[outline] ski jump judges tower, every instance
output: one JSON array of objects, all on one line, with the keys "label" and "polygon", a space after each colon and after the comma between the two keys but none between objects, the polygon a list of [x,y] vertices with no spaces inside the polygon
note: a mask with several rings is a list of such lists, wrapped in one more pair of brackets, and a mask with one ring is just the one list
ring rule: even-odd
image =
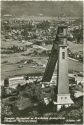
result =
[{"label": "ski jump judges tower", "polygon": [[51,79],[55,68],[56,63],[57,61],[57,93],[56,91],[57,95],[56,94],[57,98],[56,102],[53,103],[56,105],[57,105],[57,110],[61,110],[59,109],[64,106],[67,107],[71,105],[72,103],[73,105],[73,102],[70,97],[69,88],[68,72],[68,68],[67,53],[67,26],[63,24],[64,25],[60,25],[58,26],[56,38],[53,44],[52,51],[51,49],[51,54],[49,58],[47,66],[42,80],[44,82],[50,82]]}]

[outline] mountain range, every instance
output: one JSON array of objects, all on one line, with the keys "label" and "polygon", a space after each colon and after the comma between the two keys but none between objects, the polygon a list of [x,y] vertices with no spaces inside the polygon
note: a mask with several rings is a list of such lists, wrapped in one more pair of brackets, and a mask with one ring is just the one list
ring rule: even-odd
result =
[{"label": "mountain range", "polygon": [[83,1],[1,1],[1,16],[6,15],[8,14],[13,16],[14,17],[19,17],[26,16],[24,17],[31,16],[36,16],[40,15],[45,16],[52,16],[54,17],[62,15],[73,17],[82,17],[83,15]]}]

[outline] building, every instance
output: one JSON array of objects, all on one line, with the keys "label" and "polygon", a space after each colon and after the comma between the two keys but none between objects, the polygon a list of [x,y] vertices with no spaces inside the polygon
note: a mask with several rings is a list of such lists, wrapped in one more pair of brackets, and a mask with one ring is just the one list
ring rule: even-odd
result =
[{"label": "building", "polygon": [[60,110],[60,108],[65,106],[66,107],[71,106],[69,105],[73,104],[73,102],[70,97],[69,88],[68,72],[68,67],[67,52],[67,35],[66,37],[67,33],[67,27],[65,26],[60,26],[58,30],[59,30],[59,44],[60,42],[59,47],[58,61],[57,74],[57,98],[56,102],[53,103],[57,105],[57,110]]}]

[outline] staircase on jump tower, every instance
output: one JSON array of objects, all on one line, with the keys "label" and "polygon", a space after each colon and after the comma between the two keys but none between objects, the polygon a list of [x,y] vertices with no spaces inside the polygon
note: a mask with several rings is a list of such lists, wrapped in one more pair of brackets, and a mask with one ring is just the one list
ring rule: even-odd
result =
[{"label": "staircase on jump tower", "polygon": [[56,39],[53,43],[53,48],[52,46],[51,54],[49,58],[47,66],[42,80],[44,82],[50,82],[51,79],[55,68],[55,67],[57,61],[57,93],[56,91],[57,95],[56,94],[57,98],[56,102],[53,103],[57,105],[57,110],[58,110],[62,107],[64,106],[67,107],[71,105],[72,103],[73,105],[73,102],[70,97],[69,88],[68,72],[68,68],[67,53],[67,26],[63,24],[64,25],[59,25],[57,31]]}]

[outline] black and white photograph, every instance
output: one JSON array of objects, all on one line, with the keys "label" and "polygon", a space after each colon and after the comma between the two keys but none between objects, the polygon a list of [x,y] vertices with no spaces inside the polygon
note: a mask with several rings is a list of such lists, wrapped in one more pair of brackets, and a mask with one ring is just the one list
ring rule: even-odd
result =
[{"label": "black and white photograph", "polygon": [[34,124],[65,124],[72,124],[76,125],[78,124],[83,125],[83,99],[84,95],[83,88],[84,84],[83,77],[83,1],[59,1],[61,0],[51,1],[34,1],[4,0],[6,1],[1,0],[1,34],[1,81],[0,85],[1,89],[1,124],[20,124],[22,125],[26,123],[27,125]]}]

